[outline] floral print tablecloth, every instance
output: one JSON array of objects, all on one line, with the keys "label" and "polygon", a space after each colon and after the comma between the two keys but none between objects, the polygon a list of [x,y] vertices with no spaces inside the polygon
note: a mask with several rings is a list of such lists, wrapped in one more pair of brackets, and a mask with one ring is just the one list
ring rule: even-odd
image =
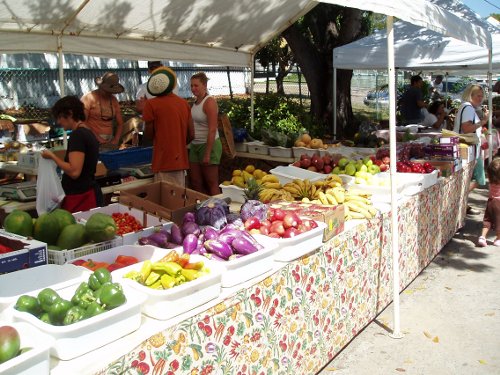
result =
[{"label": "floral print tablecloth", "polygon": [[[159,332],[140,344],[131,352],[104,367],[101,374],[186,374],[197,375],[220,374],[314,374],[328,362],[392,300],[391,272],[392,260],[390,228],[391,224],[390,212],[341,233],[329,241],[311,255],[289,263],[277,272],[251,287],[243,289],[214,307],[163,331]],[[466,166],[463,170],[414,196],[399,207],[399,216],[401,289],[407,286],[434,257],[464,223],[466,193],[471,170]]]}]

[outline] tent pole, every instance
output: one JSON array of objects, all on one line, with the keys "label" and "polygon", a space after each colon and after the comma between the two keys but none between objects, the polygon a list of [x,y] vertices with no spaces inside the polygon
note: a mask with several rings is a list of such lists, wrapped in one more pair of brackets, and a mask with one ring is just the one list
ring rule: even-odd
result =
[{"label": "tent pole", "polygon": [[492,50],[491,46],[488,50],[488,60],[489,65],[488,70],[488,86],[489,90],[488,95],[488,109],[489,113],[488,117],[488,145],[489,143],[488,152],[488,160],[490,164],[492,160],[492,152],[493,152],[492,148],[493,144],[492,125],[493,121],[492,116],[493,116],[492,93]]},{"label": "tent pole", "polygon": [[[62,49],[62,39],[60,34],[58,37],[58,44],[57,48],[58,54],[58,68],[59,76],[60,96],[61,98],[65,96],[64,74],[64,59]],[[63,148],[67,150],[67,134],[66,130],[63,130]]]},{"label": "tent pole", "polygon": [[254,84],[255,66],[255,62],[254,55],[251,55],[251,84],[250,89],[251,101],[250,105],[251,115],[251,130],[253,133],[254,129]]},{"label": "tent pole", "polygon": [[334,66],[333,71],[333,106],[332,110],[333,118],[333,139],[337,141],[337,95],[336,91],[337,87],[337,70]]},{"label": "tent pole", "polygon": [[400,286],[399,263],[399,247],[398,242],[399,238],[398,223],[398,211],[396,175],[396,164],[397,160],[396,147],[396,104],[395,81],[394,37],[393,22],[393,16],[387,16],[387,40],[389,92],[389,101],[390,105],[389,109],[390,149],[390,170],[391,192],[391,233],[393,290],[393,330],[391,336],[393,338],[402,338],[403,336],[400,330],[400,307],[399,292]]}]

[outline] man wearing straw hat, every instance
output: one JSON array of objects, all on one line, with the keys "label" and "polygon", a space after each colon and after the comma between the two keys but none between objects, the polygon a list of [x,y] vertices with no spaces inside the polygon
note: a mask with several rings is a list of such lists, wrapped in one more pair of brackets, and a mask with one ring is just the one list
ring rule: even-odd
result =
[{"label": "man wearing straw hat", "polygon": [[145,136],[153,140],[153,152],[152,169],[155,174],[155,182],[164,181],[185,187],[185,172],[189,167],[187,145],[194,137],[194,129],[190,106],[187,101],[172,93],[177,81],[175,72],[167,67],[161,66],[153,71],[147,83],[147,91],[155,97],[146,101],[143,111],[143,118],[145,122]]}]

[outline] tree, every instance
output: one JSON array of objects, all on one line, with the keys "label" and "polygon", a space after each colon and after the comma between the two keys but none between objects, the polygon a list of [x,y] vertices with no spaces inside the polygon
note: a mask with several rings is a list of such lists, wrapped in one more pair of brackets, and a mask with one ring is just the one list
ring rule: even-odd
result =
[{"label": "tree", "polygon": [[[295,59],[305,77],[311,96],[311,111],[315,119],[327,134],[332,127],[333,121],[333,99],[332,90],[333,74],[332,51],[335,47],[349,43],[367,35],[371,28],[371,13],[356,9],[320,3],[300,20],[281,33],[294,53]],[[337,137],[349,134],[349,125],[354,123],[350,93],[351,87],[352,70],[337,70]]]},{"label": "tree", "polygon": [[[269,65],[278,65],[278,73],[276,77],[277,93],[283,95],[285,94],[283,82],[285,77],[286,77],[292,68],[294,63],[294,55],[291,49],[288,45],[285,39],[280,36],[270,41],[269,43],[256,54],[256,59],[266,70],[269,74]],[[266,85],[266,93],[268,93],[268,85]]]}]

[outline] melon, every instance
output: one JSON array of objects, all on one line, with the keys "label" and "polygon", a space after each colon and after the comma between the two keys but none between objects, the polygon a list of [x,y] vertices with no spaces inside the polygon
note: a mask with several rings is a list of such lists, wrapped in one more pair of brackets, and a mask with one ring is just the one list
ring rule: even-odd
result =
[{"label": "melon", "polygon": [[60,234],[57,241],[57,246],[61,249],[72,249],[80,247],[87,242],[86,230],[84,224],[72,224],[66,225]]},{"label": "melon", "polygon": [[68,225],[76,223],[76,219],[74,217],[69,211],[59,208],[52,211],[50,215],[56,218],[59,224],[59,228],[60,232]]},{"label": "melon", "polygon": [[33,233],[33,221],[31,217],[27,212],[19,210],[14,210],[5,217],[4,222],[4,229],[8,232],[16,234],[27,237],[31,237]]},{"label": "melon", "polygon": [[56,244],[60,232],[59,227],[59,223],[56,217],[51,215],[50,213],[44,213],[38,217],[35,223],[33,233],[33,237],[38,240],[47,244]]},{"label": "melon", "polygon": [[87,235],[88,239],[94,242],[99,242],[108,241],[114,238],[116,234],[116,224],[113,218],[109,215],[101,213],[95,213],[90,216],[85,225]]}]

